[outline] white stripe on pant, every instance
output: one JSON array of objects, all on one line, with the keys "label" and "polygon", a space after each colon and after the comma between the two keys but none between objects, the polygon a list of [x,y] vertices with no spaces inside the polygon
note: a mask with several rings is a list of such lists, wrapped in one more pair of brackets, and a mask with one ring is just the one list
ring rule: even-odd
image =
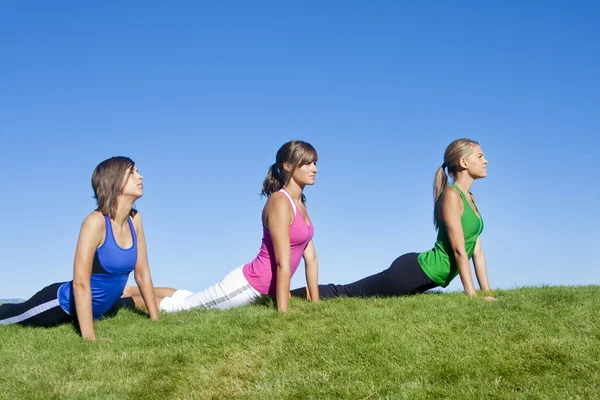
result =
[{"label": "white stripe on pant", "polygon": [[243,274],[242,267],[238,267],[229,273],[218,283],[200,292],[193,293],[187,290],[178,290],[170,297],[163,298],[159,306],[160,310],[168,312],[175,312],[197,308],[211,308],[226,309],[250,304],[262,295],[253,288],[252,288]]},{"label": "white stripe on pant", "polygon": [[38,315],[55,307],[59,307],[60,305],[58,299],[55,299],[42,304],[36,306],[26,311],[19,315],[12,317],[0,320],[0,325],[5,325],[18,323]]}]

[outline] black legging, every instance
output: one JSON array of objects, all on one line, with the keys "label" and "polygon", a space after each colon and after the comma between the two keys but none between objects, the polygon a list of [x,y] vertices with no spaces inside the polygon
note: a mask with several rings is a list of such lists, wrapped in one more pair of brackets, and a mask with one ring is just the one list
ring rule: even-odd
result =
[{"label": "black legging", "polygon": [[[337,297],[384,297],[405,295],[421,293],[438,286],[423,271],[418,262],[418,253],[407,253],[397,258],[388,269],[355,282],[343,285],[330,284],[324,285],[319,285],[319,294],[321,299]],[[306,298],[306,288],[299,288],[291,291],[292,296]]]},{"label": "black legging", "polygon": [[16,304],[4,304],[0,305],[0,325],[12,324],[16,323],[25,326],[51,327],[62,323],[75,321],[74,318],[65,312],[59,304],[57,293],[58,289],[64,282],[49,285],[38,292],[25,302]]},{"label": "black legging", "polygon": [[[57,292],[59,288],[64,282],[49,285],[38,292],[25,302],[15,304],[7,303],[0,305],[0,325],[17,324],[24,326],[45,327],[50,327],[66,323],[76,322],[76,317],[70,315],[65,312],[59,304]],[[115,315],[119,309],[124,307],[135,309],[134,300],[131,297],[127,298],[120,298],[110,310],[103,315],[103,317]]]}]

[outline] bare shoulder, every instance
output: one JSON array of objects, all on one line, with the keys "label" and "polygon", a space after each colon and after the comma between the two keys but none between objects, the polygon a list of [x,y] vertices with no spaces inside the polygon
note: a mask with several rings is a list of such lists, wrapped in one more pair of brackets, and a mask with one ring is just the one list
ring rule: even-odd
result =
[{"label": "bare shoulder", "polygon": [[142,217],[141,212],[136,210],[136,213],[131,217],[133,222],[134,228],[135,226],[136,231],[143,226],[142,225]]},{"label": "bare shoulder", "polygon": [[453,203],[457,203],[462,201],[461,196],[459,192],[456,188],[452,186],[449,186],[444,189],[442,196],[443,203],[447,203],[448,202]]},{"label": "bare shoulder", "polygon": [[441,215],[448,215],[449,212],[454,214],[461,215],[463,211],[463,204],[461,196],[459,191],[455,188],[449,185],[443,192],[440,204],[441,206]]},{"label": "bare shoulder", "polygon": [[265,206],[269,209],[275,209],[280,210],[284,208],[289,207],[289,199],[283,193],[279,192],[273,192],[269,197]]},{"label": "bare shoulder", "polygon": [[93,211],[83,220],[82,224],[82,228],[103,231],[105,228],[105,221],[104,217],[101,213],[97,211]]},{"label": "bare shoulder", "polygon": [[105,218],[101,213],[97,211],[92,211],[83,221],[81,226],[80,235],[80,240],[84,241],[81,243],[88,243],[94,247],[98,247],[103,241],[106,231]]},{"label": "bare shoulder", "polygon": [[285,194],[278,192],[273,192],[269,197],[263,211],[263,223],[272,218],[272,217],[277,219],[282,218],[288,218],[291,222],[293,217],[293,213],[291,205],[289,200]]}]

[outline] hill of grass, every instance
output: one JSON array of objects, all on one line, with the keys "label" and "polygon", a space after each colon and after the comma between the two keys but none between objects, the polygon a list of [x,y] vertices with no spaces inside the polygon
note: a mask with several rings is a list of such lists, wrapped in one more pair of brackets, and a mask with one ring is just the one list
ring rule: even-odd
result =
[{"label": "hill of grass", "polygon": [[458,293],[428,294],[409,297],[381,299],[337,299],[314,304],[292,299],[289,314],[279,315],[269,303],[225,311],[199,310],[161,316],[161,321],[153,322],[131,311],[122,310],[116,317],[96,322],[97,343],[80,340],[71,326],[44,329],[13,326],[0,327],[0,398],[9,399],[413,399],[600,399],[600,286],[523,288],[496,292],[500,302],[490,303]]}]

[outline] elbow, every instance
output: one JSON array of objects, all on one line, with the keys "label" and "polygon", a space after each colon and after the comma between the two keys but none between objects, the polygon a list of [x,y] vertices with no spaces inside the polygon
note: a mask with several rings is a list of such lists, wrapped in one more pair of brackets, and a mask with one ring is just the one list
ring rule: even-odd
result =
[{"label": "elbow", "polygon": [[290,273],[290,269],[289,265],[279,264],[278,263],[277,268],[278,273]]},{"label": "elbow", "polygon": [[140,283],[144,283],[146,282],[148,278],[148,274],[147,274],[143,272],[135,272],[134,274],[134,278],[136,282],[139,286]]},{"label": "elbow", "polygon": [[282,256],[280,257],[276,257],[276,262],[277,270],[280,271],[290,270],[290,264],[291,260],[290,257]]},{"label": "elbow", "polygon": [[467,258],[467,255],[465,250],[463,249],[454,249],[453,251],[454,259],[458,261]]},{"label": "elbow", "polygon": [[286,278],[290,279],[291,277],[291,273],[289,264],[283,264],[278,263],[277,266],[277,276],[280,278]]},{"label": "elbow", "polygon": [[73,292],[76,293],[84,293],[90,291],[90,282],[88,281],[80,281],[76,279],[73,282]]},{"label": "elbow", "polygon": [[316,266],[318,265],[318,261],[316,257],[310,257],[312,258],[305,259],[305,264],[307,267],[312,266]]}]

